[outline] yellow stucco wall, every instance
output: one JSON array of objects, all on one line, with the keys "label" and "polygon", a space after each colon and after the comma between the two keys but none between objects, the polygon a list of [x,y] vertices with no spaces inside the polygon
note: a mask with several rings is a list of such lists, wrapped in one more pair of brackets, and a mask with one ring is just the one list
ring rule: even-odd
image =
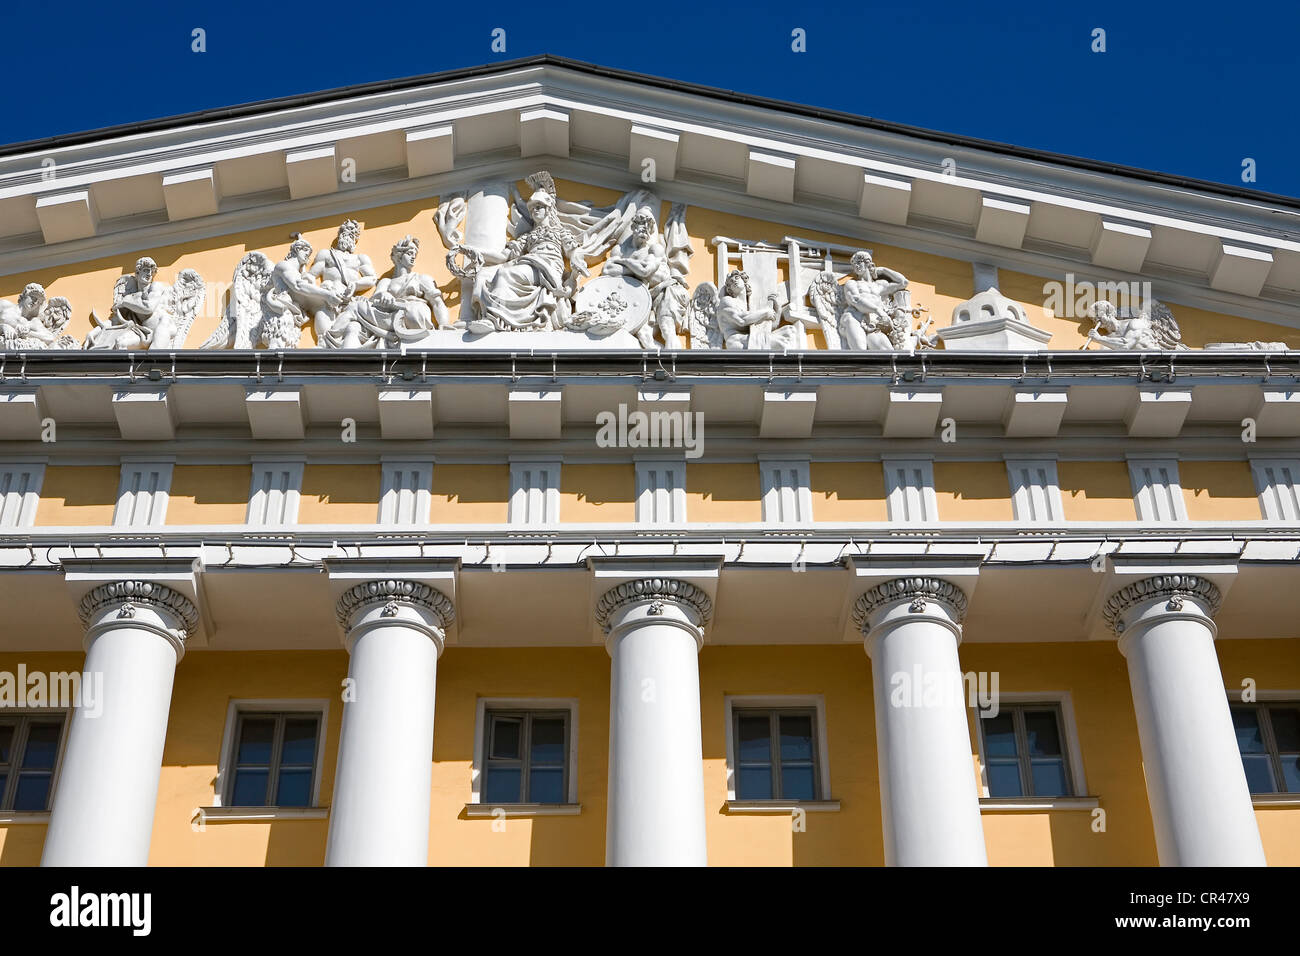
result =
[{"label": "yellow stucco wall", "polygon": [[299,524],[374,524],[377,520],[381,476],[379,464],[332,465],[310,464],[304,468],[299,509]]},{"label": "yellow stucco wall", "polygon": [[687,516],[692,523],[716,522],[757,522],[762,520],[762,506],[760,498],[760,477],[757,463],[688,463],[686,469],[686,482]]},{"label": "yellow stucco wall", "polygon": [[1009,483],[1005,462],[935,462],[934,467],[935,496],[938,517],[944,521],[1011,521],[1013,517]]},{"label": "yellow stucco wall", "polygon": [[52,465],[45,469],[35,520],[36,526],[98,526],[111,524],[120,480],[120,467],[108,465],[84,466],[62,466]]},{"label": "yellow stucco wall", "polygon": [[810,486],[812,494],[814,520],[820,522],[882,522],[888,519],[883,470],[877,462],[811,462],[810,467]]},{"label": "yellow stucco wall", "polygon": [[247,465],[215,465],[193,466],[178,465],[173,468],[172,482],[168,500],[166,523],[170,525],[229,524],[244,524],[253,469]]},{"label": "yellow stucco wall", "polygon": [[1262,514],[1249,463],[1242,461],[1204,461],[1184,460],[1179,463],[1179,478],[1189,519],[1209,521],[1240,520],[1259,520]]},{"label": "yellow stucco wall", "polygon": [[1058,465],[1058,478],[1062,497],[1063,511],[1067,521],[1130,521],[1137,520],[1127,462],[1061,461]]},{"label": "yellow stucco wall", "polygon": [[434,465],[430,517],[431,523],[505,523],[508,519],[509,465],[443,464],[439,463]]},{"label": "yellow stucco wall", "polygon": [[631,523],[635,521],[635,465],[630,464],[566,464],[561,468],[560,515],[564,522],[612,522]]}]

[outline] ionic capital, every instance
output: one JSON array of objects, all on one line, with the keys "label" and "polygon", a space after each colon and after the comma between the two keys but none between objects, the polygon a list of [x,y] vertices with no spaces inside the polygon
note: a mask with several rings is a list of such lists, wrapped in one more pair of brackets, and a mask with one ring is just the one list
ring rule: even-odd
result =
[{"label": "ionic capital", "polygon": [[1212,618],[1218,611],[1222,598],[1219,588],[1208,578],[1193,574],[1170,573],[1147,577],[1125,584],[1112,594],[1102,610],[1103,619],[1118,636],[1126,629],[1125,615],[1136,606],[1145,602],[1162,600],[1166,602],[1166,611],[1170,613],[1184,613],[1187,599],[1192,599],[1202,605],[1206,616]]},{"label": "ionic capital", "polygon": [[912,611],[924,614],[927,601],[940,604],[959,626],[967,610],[968,600],[962,588],[953,582],[937,577],[917,576],[896,578],[881,583],[871,588],[858,598],[852,610],[852,621],[865,635],[871,626],[871,619],[875,612],[889,605],[910,600]]},{"label": "ionic capital", "polygon": [[385,579],[360,582],[344,591],[338,600],[336,610],[338,622],[345,630],[349,629],[357,612],[376,604],[385,605],[385,616],[396,616],[399,605],[407,605],[428,613],[433,619],[434,626],[444,630],[455,621],[455,609],[452,600],[435,588],[419,582],[400,579]]},{"label": "ionic capital", "polygon": [[703,628],[711,618],[713,610],[712,600],[704,590],[684,580],[662,577],[648,577],[624,582],[614,586],[604,593],[596,603],[595,613],[597,623],[607,635],[611,628],[611,620],[617,613],[633,604],[645,602],[670,602],[682,608],[688,616],[694,618],[697,626]]},{"label": "ionic capital", "polygon": [[120,580],[97,585],[84,595],[77,609],[83,626],[90,627],[93,618],[106,608],[118,606],[117,617],[127,621],[133,618],[140,605],[171,615],[179,624],[179,640],[183,643],[188,634],[196,630],[199,618],[197,608],[184,594],[165,585],[147,580]]}]

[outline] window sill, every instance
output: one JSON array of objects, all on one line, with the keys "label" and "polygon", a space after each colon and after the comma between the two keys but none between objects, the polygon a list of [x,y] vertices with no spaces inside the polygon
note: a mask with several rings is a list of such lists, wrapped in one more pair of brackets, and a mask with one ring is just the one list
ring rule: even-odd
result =
[{"label": "window sill", "polygon": [[1300,793],[1277,793],[1275,794],[1252,794],[1252,801],[1254,808],[1300,808]]},{"label": "window sill", "polygon": [[988,797],[980,797],[979,802],[981,812],[1038,812],[1056,810],[1090,810],[1099,807],[1099,798],[1095,796],[1073,796],[1071,797],[1002,797],[998,798]]},{"label": "window sill", "polygon": [[724,811],[729,814],[792,814],[797,808],[807,812],[839,812],[841,808],[839,800],[798,801],[794,800],[744,800],[728,799]]},{"label": "window sill", "polygon": [[317,820],[328,819],[329,807],[305,807],[301,808],[279,807],[242,807],[213,806],[200,808],[196,815],[208,823],[245,822],[257,822],[287,820]]},{"label": "window sill", "polygon": [[51,816],[50,811],[31,812],[5,811],[0,813],[0,826],[30,824],[48,824]]},{"label": "window sill", "polygon": [[561,804],[503,804],[467,803],[464,809],[465,816],[471,818],[490,818],[496,816],[498,810],[503,811],[506,817],[527,817],[577,815],[581,812],[581,803]]}]

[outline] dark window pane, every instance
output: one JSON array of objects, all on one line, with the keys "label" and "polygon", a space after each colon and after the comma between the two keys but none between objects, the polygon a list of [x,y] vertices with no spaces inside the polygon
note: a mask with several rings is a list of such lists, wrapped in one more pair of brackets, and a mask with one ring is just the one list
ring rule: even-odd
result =
[{"label": "dark window pane", "polygon": [[1015,757],[1017,752],[1012,712],[1004,711],[993,717],[980,719],[980,725],[984,734],[985,748],[985,755],[990,758],[999,757]]},{"label": "dark window pane", "polygon": [[520,795],[521,773],[519,768],[513,767],[491,767],[488,771],[485,792],[483,800],[487,804],[516,803],[520,802]]},{"label": "dark window pane", "polygon": [[[7,784],[8,774],[0,773],[0,797],[4,794]],[[3,805],[0,803],[0,809],[4,809]]]},{"label": "dark window pane", "polygon": [[1047,797],[1066,796],[1068,791],[1063,760],[1033,760],[1031,764],[1033,795]]},{"label": "dark window pane", "polygon": [[816,796],[813,766],[800,766],[792,767],[783,765],[781,774],[782,788],[782,797],[786,799],[799,800],[813,800]]},{"label": "dark window pane", "polygon": [[15,726],[11,723],[0,724],[0,764],[8,764],[11,760],[11,749]]},{"label": "dark window pane", "polygon": [[737,799],[745,800],[766,799],[772,798],[772,777],[770,767],[740,767],[737,772]]},{"label": "dark window pane", "polygon": [[275,724],[275,719],[271,717],[244,718],[238,747],[236,762],[242,765],[269,765],[271,756]]},{"label": "dark window pane", "polygon": [[267,787],[270,773],[264,769],[241,769],[236,771],[234,784],[232,791],[231,805],[244,807],[261,806],[266,805]]},{"label": "dark window pane", "polygon": [[1024,717],[1029,756],[1057,756],[1062,753],[1055,711],[1025,711]]},{"label": "dark window pane", "polygon": [[491,740],[489,758],[519,759],[520,755],[521,720],[513,718],[493,718],[492,723]]},{"label": "dark window pane", "polygon": [[1018,763],[1013,761],[990,761],[987,767],[987,773],[989,792],[991,797],[1015,797],[1023,795],[1020,779]]},{"label": "dark window pane", "polygon": [[771,760],[770,739],[770,724],[768,716],[741,716],[738,721],[739,726],[737,759],[741,761],[755,761],[766,762]]},{"label": "dark window pane", "polygon": [[1281,757],[1281,761],[1285,785],[1285,792],[1300,793],[1300,756],[1290,755]]},{"label": "dark window pane", "polygon": [[52,769],[55,764],[61,727],[61,722],[33,722],[29,727],[28,736],[21,766],[26,769]]},{"label": "dark window pane", "polygon": [[1273,731],[1279,753],[1293,753],[1300,752],[1300,709],[1292,708],[1281,708],[1273,706],[1269,708]]},{"label": "dark window pane", "polygon": [[1265,755],[1243,755],[1242,759],[1250,793],[1271,793],[1276,792],[1270,758]]},{"label": "dark window pane", "polygon": [[1232,717],[1238,746],[1241,753],[1265,753],[1265,748],[1258,721],[1258,711],[1254,708],[1232,708]]},{"label": "dark window pane", "polygon": [[281,766],[310,766],[314,764],[316,749],[317,718],[286,718],[284,725],[284,735],[280,760]]},{"label": "dark window pane", "polygon": [[311,796],[310,792],[312,773],[310,769],[287,769],[280,772],[277,782],[277,795],[275,805],[283,807],[305,807],[310,805]]},{"label": "dark window pane", "polygon": [[565,795],[563,789],[563,767],[539,768],[534,767],[530,770],[528,802],[535,803],[565,803]]},{"label": "dark window pane", "polygon": [[530,739],[531,761],[535,764],[562,764],[564,759],[564,720],[557,718],[533,719]]},{"label": "dark window pane", "polygon": [[40,812],[46,810],[52,775],[46,772],[31,773],[20,773],[16,789],[13,810],[21,812]]},{"label": "dark window pane", "polygon": [[811,760],[813,747],[812,742],[812,720],[810,716],[781,716],[779,720],[780,734],[780,752],[782,760]]}]

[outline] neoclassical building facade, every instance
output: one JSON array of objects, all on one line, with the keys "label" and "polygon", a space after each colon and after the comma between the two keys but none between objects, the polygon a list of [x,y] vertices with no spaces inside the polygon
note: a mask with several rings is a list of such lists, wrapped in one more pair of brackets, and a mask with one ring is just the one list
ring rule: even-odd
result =
[{"label": "neoclassical building facade", "polygon": [[542,57],[4,147],[0,153],[0,864],[17,865],[1295,865],[1300,863],[1300,361],[1300,201],[1030,151]]}]

